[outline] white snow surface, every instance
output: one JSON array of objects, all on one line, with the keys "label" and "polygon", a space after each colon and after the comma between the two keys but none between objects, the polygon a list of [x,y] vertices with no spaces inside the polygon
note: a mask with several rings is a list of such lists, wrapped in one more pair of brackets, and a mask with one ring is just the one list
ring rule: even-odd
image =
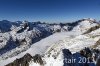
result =
[{"label": "white snow surface", "polygon": [[[93,23],[93,22],[92,18],[91,20],[85,20],[79,23],[79,25],[75,26],[72,31],[64,32],[62,32],[56,33],[45,38],[31,45],[30,44],[31,40],[30,37],[37,36],[36,34],[40,35],[42,33],[37,29],[40,28],[47,26],[46,27],[45,29],[43,28],[43,30],[47,29],[46,30],[50,31],[49,28],[54,30],[55,32],[57,29],[61,29],[62,28],[58,25],[55,25],[54,28],[52,26],[48,27],[47,25],[41,25],[37,28],[35,30],[35,28],[31,31],[24,30],[24,32],[16,34],[16,31],[14,30],[10,32],[4,33],[5,34],[0,33],[0,42],[4,41],[6,42],[0,43],[0,49],[4,47],[7,43],[7,42],[10,38],[11,35],[14,41],[15,40],[17,39],[15,38],[22,40],[23,40],[25,37],[27,41],[30,41],[26,43],[28,43],[28,45],[20,46],[22,48],[16,47],[18,48],[11,50],[13,51],[8,51],[8,52],[0,56],[0,66],[3,66],[14,61],[16,58],[20,58],[24,56],[27,53],[31,54],[33,56],[36,54],[44,55],[44,58],[43,58],[46,62],[47,63],[43,66],[63,66],[63,60],[62,49],[68,49],[73,53],[77,52],[86,47],[89,47],[95,44],[100,38],[100,29],[98,29],[94,31],[90,32],[92,33],[82,35],[82,33],[86,32],[88,29],[97,25],[97,23]],[[25,48],[29,49],[25,51],[13,57],[10,57],[6,59],[2,59],[2,57],[6,57],[7,55],[7,57],[14,54],[15,55],[14,52],[15,51],[17,50],[22,51],[22,49],[26,49]],[[34,63],[32,60],[30,63],[29,61],[30,66],[41,66],[37,63]],[[56,56],[57,58],[55,59],[51,56]],[[67,26],[62,27],[67,29]],[[20,27],[18,27],[17,30],[20,30]],[[47,56],[50,55],[50,57]],[[2,36],[3,35],[5,36]],[[29,45],[31,46],[28,46]]]},{"label": "white snow surface", "polygon": [[[90,47],[88,46],[95,45],[93,44],[97,41],[93,39],[95,39],[96,38],[91,38],[86,35],[77,35],[77,33],[69,32],[63,32],[61,33],[56,33],[48,37],[43,39],[38,42],[34,43],[28,50],[14,57],[10,58],[6,60],[1,60],[0,62],[0,66],[6,65],[7,64],[11,62],[17,58],[21,58],[23,56],[27,53],[29,53],[33,56],[36,54],[42,54],[40,55],[45,54],[46,54],[44,59],[47,61],[45,62],[49,62],[44,66],[50,66],[50,65],[52,62],[57,61],[57,62],[56,64],[56,62],[52,65],[54,66],[58,64],[57,63],[58,63],[60,63],[57,65],[61,66],[62,66],[63,62],[62,64],[62,59],[61,58],[63,57],[61,55],[63,54],[60,54],[62,49],[66,48],[67,49],[68,49],[74,53],[77,52],[85,47]],[[48,55],[50,51],[51,55],[57,54],[57,52],[60,52],[57,59],[55,60],[56,59],[51,58],[53,57],[48,58],[46,55]],[[31,63],[30,66],[34,65],[34,63],[33,63]],[[61,60],[57,60],[58,59],[60,58]],[[53,48],[53,50],[50,49]],[[37,65],[37,66],[39,65],[35,63]]]},{"label": "white snow surface", "polygon": [[81,34],[85,32],[90,28],[95,26],[99,24],[93,22],[91,18],[91,20],[86,20],[88,19],[85,20],[81,22],[76,26],[74,27],[72,31],[79,32]]}]

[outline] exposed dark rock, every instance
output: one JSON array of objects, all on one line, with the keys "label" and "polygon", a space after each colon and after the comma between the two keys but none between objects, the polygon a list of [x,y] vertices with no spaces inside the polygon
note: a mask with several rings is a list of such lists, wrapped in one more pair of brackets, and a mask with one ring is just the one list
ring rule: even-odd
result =
[{"label": "exposed dark rock", "polygon": [[80,54],[87,58],[88,60],[89,58],[89,62],[96,62],[96,66],[100,66],[100,57],[99,59],[100,55],[100,50],[98,49],[94,49],[86,48],[82,50],[81,50]]},{"label": "exposed dark rock", "polygon": [[[67,49],[63,49],[63,52],[62,50],[64,57],[64,62],[63,60],[64,64],[63,66],[100,66],[100,50],[96,49],[92,49],[87,47],[85,48],[79,52],[77,52],[73,54]],[[76,60],[74,64],[73,62],[69,63],[67,62],[69,58],[70,60],[75,59]],[[84,59],[85,57],[86,61],[85,62],[81,61],[83,62],[79,63],[80,60],[83,60],[78,58],[83,58]],[[96,61],[96,65],[95,63]]]},{"label": "exposed dark rock", "polygon": [[63,52],[64,60],[63,61],[64,65],[62,66],[73,66],[73,63],[67,63],[67,59],[71,59],[72,57],[72,53],[67,49],[63,49],[62,52]]},{"label": "exposed dark rock", "polygon": [[22,57],[23,58],[17,59],[11,63],[10,63],[7,65],[5,66],[29,66],[29,63],[33,57],[28,53],[26,54]]},{"label": "exposed dark rock", "polygon": [[34,56],[33,57],[33,61],[36,63],[40,63],[38,64],[43,65],[43,61],[41,57],[41,55],[37,54]]},{"label": "exposed dark rock", "polygon": [[2,41],[4,40],[0,40],[0,43],[4,42]]},{"label": "exposed dark rock", "polygon": [[27,54],[25,54],[22,58],[18,59],[17,59],[11,63],[10,63],[5,66],[29,66],[29,62],[32,60],[36,63],[40,63],[38,64],[43,65],[43,61],[41,57],[41,55],[37,54],[36,55],[32,57],[28,52]]},{"label": "exposed dark rock", "polygon": [[82,34],[86,34],[91,32],[95,30],[100,28],[100,25],[95,25],[97,26],[92,27],[84,33]]},{"label": "exposed dark rock", "polygon": [[98,59],[96,65],[96,66],[100,66],[100,59]]},{"label": "exposed dark rock", "polygon": [[17,46],[13,40],[11,36],[10,36],[9,40],[8,40],[6,45],[2,48],[0,50],[0,55],[1,55],[7,52],[8,51],[13,49],[17,47]]}]

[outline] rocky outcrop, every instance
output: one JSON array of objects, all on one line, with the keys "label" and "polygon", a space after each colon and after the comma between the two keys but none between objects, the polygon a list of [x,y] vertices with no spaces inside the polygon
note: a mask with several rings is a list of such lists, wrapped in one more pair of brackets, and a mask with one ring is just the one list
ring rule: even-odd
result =
[{"label": "rocky outcrop", "polygon": [[36,63],[40,63],[38,64],[43,65],[43,61],[41,55],[37,54],[34,56],[33,57],[33,61]]},{"label": "rocky outcrop", "polygon": [[41,55],[37,54],[36,55],[32,57],[28,52],[27,54],[25,54],[22,58],[18,59],[17,59],[11,63],[10,63],[5,66],[29,66],[29,62],[32,61],[35,63],[40,63],[38,64],[43,65],[43,61]]},{"label": "rocky outcrop", "polygon": [[95,25],[97,26],[92,27],[82,34],[86,34],[91,32],[95,30],[100,28],[100,25]]},{"label": "rocky outcrop", "polygon": [[[100,55],[100,50],[99,49],[95,49],[87,48],[87,47],[83,49],[79,52],[77,52],[73,54],[67,49],[63,49],[62,51],[63,55],[64,59],[63,57],[64,60],[63,61],[64,65],[62,66],[100,66],[100,57],[99,59]],[[41,65],[39,66],[44,65],[46,64],[44,64],[45,60],[44,62],[42,58],[43,58],[41,55],[37,54],[36,55],[32,57],[31,55],[27,53],[27,54],[22,57],[23,58],[17,59],[11,63],[5,66],[29,66],[29,64],[31,61],[35,63]],[[76,60],[71,63],[68,62],[68,60],[71,60],[74,59]],[[80,60],[81,63],[79,63]]]},{"label": "rocky outcrop", "polygon": [[96,66],[100,66],[100,57],[97,61]]},{"label": "rocky outcrop", "polygon": [[17,59],[11,63],[5,66],[29,66],[29,63],[33,57],[29,54],[27,52],[27,54],[22,57],[23,58]]},{"label": "rocky outcrop", "polygon": [[[63,49],[64,61],[63,60],[64,65],[62,66],[100,66],[100,50],[96,49],[85,48],[79,52],[77,52],[73,54],[67,49]],[[73,62],[71,61],[71,63],[68,63],[68,59],[71,60],[75,60],[74,59],[76,60]],[[80,64],[79,62],[80,60]],[[82,61],[83,60],[85,61]],[[96,64],[95,65],[95,63],[96,63]]]}]

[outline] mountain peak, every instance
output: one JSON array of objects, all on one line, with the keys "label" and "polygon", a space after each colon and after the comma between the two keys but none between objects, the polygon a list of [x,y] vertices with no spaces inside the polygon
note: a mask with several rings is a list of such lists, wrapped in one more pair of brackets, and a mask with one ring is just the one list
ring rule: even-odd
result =
[{"label": "mountain peak", "polygon": [[85,18],[83,19],[82,20],[82,21],[91,22],[96,22],[96,20],[92,18]]}]

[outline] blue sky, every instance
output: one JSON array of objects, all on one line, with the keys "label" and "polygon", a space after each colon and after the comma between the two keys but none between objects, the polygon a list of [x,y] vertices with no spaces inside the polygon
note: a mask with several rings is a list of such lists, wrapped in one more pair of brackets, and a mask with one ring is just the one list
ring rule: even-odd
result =
[{"label": "blue sky", "polygon": [[0,0],[0,20],[4,20],[4,19],[12,21],[18,21],[16,20],[24,21],[22,20],[35,21],[40,21],[44,22],[42,21],[49,22],[68,22],[83,18],[89,18],[87,17],[98,19],[96,20],[100,20],[100,0]]}]

